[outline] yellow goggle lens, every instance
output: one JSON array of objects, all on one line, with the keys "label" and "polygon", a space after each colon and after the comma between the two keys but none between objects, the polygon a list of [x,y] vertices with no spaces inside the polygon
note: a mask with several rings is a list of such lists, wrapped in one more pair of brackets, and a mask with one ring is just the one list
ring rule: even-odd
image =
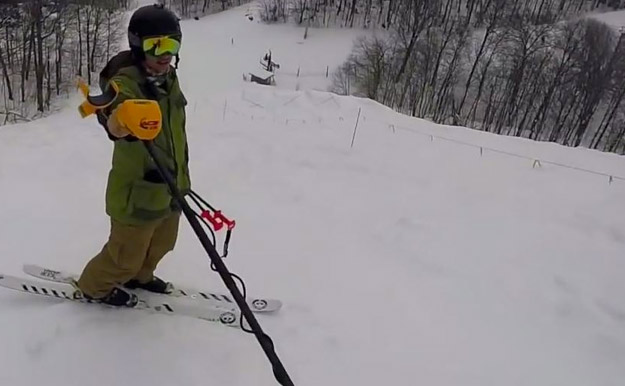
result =
[{"label": "yellow goggle lens", "polygon": [[179,40],[166,36],[162,36],[160,37],[153,37],[144,39],[142,47],[144,52],[153,56],[160,56],[166,54],[176,55],[179,52],[181,44]]}]

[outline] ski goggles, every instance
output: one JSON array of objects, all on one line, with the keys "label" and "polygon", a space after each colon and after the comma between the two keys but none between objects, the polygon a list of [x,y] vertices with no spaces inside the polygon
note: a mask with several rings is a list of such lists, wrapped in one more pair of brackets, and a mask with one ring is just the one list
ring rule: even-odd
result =
[{"label": "ski goggles", "polygon": [[157,36],[143,39],[142,44],[142,48],[144,52],[148,55],[156,57],[167,54],[173,55],[177,55],[180,50],[181,42],[180,36]]}]

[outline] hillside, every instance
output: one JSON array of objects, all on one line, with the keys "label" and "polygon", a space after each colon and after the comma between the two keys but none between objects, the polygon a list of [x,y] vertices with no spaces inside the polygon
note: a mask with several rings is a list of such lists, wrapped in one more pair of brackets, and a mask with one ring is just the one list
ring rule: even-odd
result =
[{"label": "hillside", "polygon": [[[329,52],[330,44],[345,54],[357,31],[315,31],[303,42],[292,34],[295,27],[265,25],[247,20],[244,7],[183,23],[184,39],[179,72],[188,104],[188,130],[194,189],[237,221],[226,265],[244,279],[249,293],[281,298],[285,306],[278,314],[258,316],[296,385],[377,385],[385,383],[438,386],[532,385],[617,386],[625,376],[625,261],[622,254],[625,247],[625,158],[615,155],[440,125],[401,115],[373,101],[326,93],[326,75],[300,78],[300,91],[295,90],[298,77],[278,72],[275,88],[243,82],[242,74],[270,48],[283,69],[336,66],[346,58]],[[84,306],[2,290],[0,294],[1,385],[181,385],[276,386],[271,369],[254,337],[233,329],[198,320]],[[76,95],[61,113],[32,122],[0,129],[0,251],[4,274],[21,275],[22,263],[35,263],[77,273],[108,236],[108,219],[104,213],[104,194],[112,146],[94,119],[81,120],[75,109],[81,99]],[[166,257],[157,274],[178,284],[221,291],[225,290],[187,223],[183,224],[176,251]]]}]

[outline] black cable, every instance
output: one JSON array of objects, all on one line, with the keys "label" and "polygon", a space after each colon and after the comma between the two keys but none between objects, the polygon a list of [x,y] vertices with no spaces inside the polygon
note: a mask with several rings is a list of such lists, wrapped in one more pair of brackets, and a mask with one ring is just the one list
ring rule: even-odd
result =
[{"label": "black cable", "polygon": [[210,209],[214,211],[217,210],[214,208],[207,202],[198,194],[195,191],[191,190],[190,191],[190,196],[197,199]]},{"label": "black cable", "polygon": [[180,207],[182,211],[208,255],[210,259],[215,265],[216,270],[233,296],[241,311],[242,317],[246,319],[249,324],[251,329],[267,358],[271,364],[275,379],[283,386],[294,386],[294,384],[275,350],[273,341],[263,330],[256,317],[247,304],[240,291],[235,281],[235,277],[227,268],[213,245],[209,239],[201,224],[196,217],[197,213],[191,209],[178,189],[175,181],[167,169],[160,163],[158,158],[155,153],[155,149],[151,141],[143,141],[150,155],[154,161],[164,179],[169,186],[173,197]]},{"label": "black cable", "polygon": [[[200,203],[201,202],[210,209],[214,211],[215,209],[210,206],[200,195],[192,191],[189,196],[193,202],[197,205],[200,210],[204,209]],[[240,291],[242,292],[242,296],[247,302],[247,291],[245,283],[241,277],[234,273],[230,272],[230,276],[235,279],[240,283]],[[216,237],[214,232],[206,220],[206,219],[196,212],[195,213],[196,217],[198,217],[206,226],[210,232],[213,237],[213,243],[216,244]],[[249,333],[253,334],[254,331],[245,327],[243,323],[244,318],[240,318],[240,326],[243,331]],[[210,267],[212,271],[218,272],[214,262],[211,262]],[[223,258],[226,256],[220,256]]]},{"label": "black cable", "polygon": [[197,198],[196,199],[197,195],[191,189],[188,194],[191,199],[198,207],[201,211],[203,209],[202,206]]},{"label": "black cable", "polygon": [[201,215],[196,212],[194,212],[196,217],[198,217],[202,223],[204,223],[211,235],[213,244],[216,244],[216,236],[213,230],[208,223]]}]

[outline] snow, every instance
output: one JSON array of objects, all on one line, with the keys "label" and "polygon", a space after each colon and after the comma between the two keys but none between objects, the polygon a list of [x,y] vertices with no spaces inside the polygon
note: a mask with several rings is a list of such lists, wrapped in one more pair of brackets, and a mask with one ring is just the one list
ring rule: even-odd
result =
[{"label": "snow", "polygon": [[[335,68],[346,58],[352,39],[363,31],[311,30],[305,42],[302,29],[249,22],[243,7],[195,21],[185,21],[180,77],[187,100],[192,179],[195,190],[237,222],[225,264],[244,279],[250,293],[281,298],[285,306],[278,314],[257,316],[296,385],[451,385],[617,386],[625,376],[625,216],[625,159],[620,156],[439,125],[403,116],[370,100],[337,96],[324,91],[330,82],[324,75],[298,78],[280,72],[298,67]],[[253,335],[199,320],[85,306],[4,290],[0,292],[1,385],[181,385],[276,386],[270,366]],[[76,110],[81,98],[77,93],[60,113],[33,122],[4,127],[0,130],[0,250],[3,273],[22,276],[21,265],[29,262],[77,273],[98,250],[108,235],[108,219],[104,214],[104,193],[112,146],[93,118],[82,120]],[[176,283],[219,291],[226,290],[186,221],[175,251],[165,258],[157,274]],[[271,47],[278,69],[275,87],[245,83],[240,75]]]},{"label": "snow", "polygon": [[597,20],[605,23],[614,28],[619,29],[625,27],[625,10],[620,10],[618,11],[607,12],[601,13],[597,13],[589,14],[588,16]]}]

